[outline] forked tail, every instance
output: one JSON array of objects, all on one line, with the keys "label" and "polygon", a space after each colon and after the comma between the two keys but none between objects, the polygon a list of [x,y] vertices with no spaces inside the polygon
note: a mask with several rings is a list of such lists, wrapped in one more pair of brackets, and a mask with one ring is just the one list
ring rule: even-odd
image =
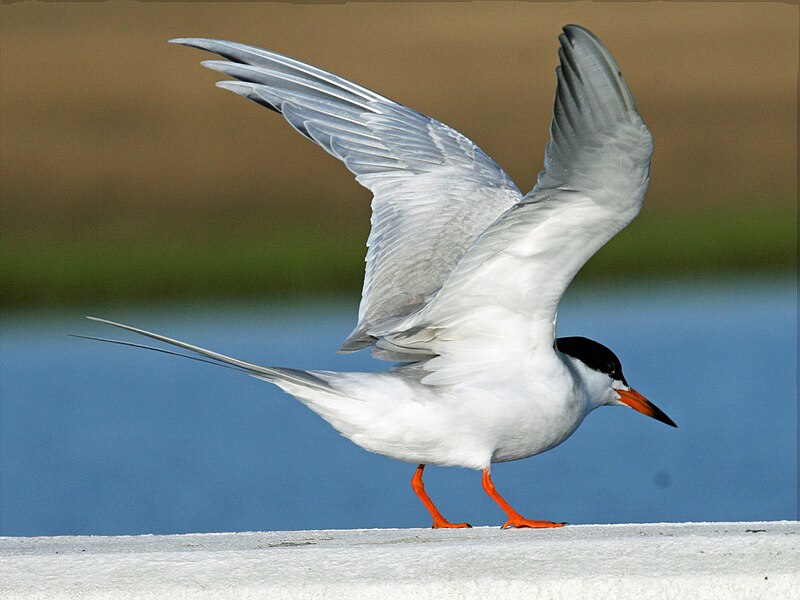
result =
[{"label": "forked tail", "polygon": [[151,350],[236,370],[256,378],[264,380],[277,385],[292,395],[296,395],[298,389],[313,389],[330,393],[337,393],[325,381],[306,371],[288,368],[266,367],[232,358],[206,349],[127,325],[114,322],[104,319],[88,316],[90,320],[109,325],[125,330],[192,352],[197,356],[176,352],[162,348],[124,341],[83,335],[73,335],[80,338]]}]

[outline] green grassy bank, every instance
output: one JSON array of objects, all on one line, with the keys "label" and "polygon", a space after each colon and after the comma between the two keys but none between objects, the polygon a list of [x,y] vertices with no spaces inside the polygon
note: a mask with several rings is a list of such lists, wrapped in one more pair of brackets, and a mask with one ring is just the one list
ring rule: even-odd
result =
[{"label": "green grassy bank", "polygon": [[[16,232],[4,233],[0,247],[0,302],[3,307],[41,307],[109,302],[127,303],[195,299],[208,300],[306,297],[325,293],[358,293],[363,275],[366,230],[323,228],[312,229],[288,228],[277,231],[260,230],[250,225],[202,231],[170,230],[119,234],[67,235],[40,237]],[[578,282],[589,283],[601,279],[722,276],[746,273],[782,275],[796,270],[797,228],[794,214],[751,210],[730,214],[643,215],[599,252],[578,276]]]}]

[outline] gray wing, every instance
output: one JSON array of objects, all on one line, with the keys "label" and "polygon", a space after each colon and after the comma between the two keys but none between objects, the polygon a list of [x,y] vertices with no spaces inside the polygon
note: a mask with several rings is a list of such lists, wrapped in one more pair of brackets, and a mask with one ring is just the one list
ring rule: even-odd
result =
[{"label": "gray wing", "polygon": [[640,207],[642,199],[625,193],[633,182],[648,176],[652,144],[650,134],[637,112],[630,90],[610,52],[594,34],[577,25],[567,25],[559,38],[556,97],[550,129],[551,137],[545,149],[544,170],[539,174],[536,185],[524,198],[528,202],[547,199],[560,190],[582,190],[606,200],[618,197],[623,201],[631,197]]},{"label": "gray wing", "polygon": [[375,342],[366,331],[389,319],[396,319],[420,309],[437,290],[474,240],[503,212],[523,198],[519,190],[496,163],[468,139],[450,127],[355,84],[307,64],[251,46],[224,41],[192,38],[170,41],[214,52],[232,61],[205,61],[203,65],[240,81],[224,81],[216,84],[280,113],[295,129],[343,162],[361,184],[373,192],[371,229],[367,244],[366,269],[357,326],[342,346],[340,351],[353,351]]},{"label": "gray wing", "polygon": [[479,236],[430,302],[418,312],[369,332],[378,339],[377,347],[398,356],[416,356],[431,373],[422,382],[432,384],[459,382],[492,374],[485,381],[494,383],[520,359],[541,348],[551,353],[556,331],[556,314],[561,297],[578,270],[601,247],[638,215],[648,185],[652,138],[636,110],[629,90],[608,50],[589,32],[577,26],[566,26],[560,40],[557,86],[550,141],[546,147],[545,166],[534,189]]}]

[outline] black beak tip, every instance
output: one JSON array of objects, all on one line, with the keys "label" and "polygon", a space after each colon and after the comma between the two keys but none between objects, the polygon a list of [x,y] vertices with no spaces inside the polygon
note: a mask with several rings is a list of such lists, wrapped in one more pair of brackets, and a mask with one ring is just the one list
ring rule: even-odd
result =
[{"label": "black beak tip", "polygon": [[660,409],[656,409],[656,411],[653,416],[659,421],[674,428],[678,427],[676,423],[662,411]]}]

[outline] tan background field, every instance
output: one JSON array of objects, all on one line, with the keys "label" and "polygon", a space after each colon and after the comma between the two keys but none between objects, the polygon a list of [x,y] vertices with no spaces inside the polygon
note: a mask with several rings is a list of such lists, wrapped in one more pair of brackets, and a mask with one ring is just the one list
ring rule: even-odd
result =
[{"label": "tan background field", "polygon": [[776,211],[793,223],[796,214],[797,136],[798,6],[774,3],[419,3],[283,4],[261,3],[19,3],[2,5],[1,170],[3,236],[33,254],[40,242],[56,253],[59,241],[101,236],[130,239],[158,236],[190,236],[222,227],[268,236],[281,231],[325,228],[353,233],[361,249],[368,226],[369,196],[337,161],[294,132],[279,116],[213,86],[219,76],[197,64],[212,55],[164,43],[175,36],[213,37],[250,43],[295,57],[335,72],[449,124],[477,142],[527,192],[540,169],[553,97],[558,32],[565,23],[578,23],[594,31],[613,52],[654,135],[656,148],[645,216],[695,213],[710,221],[746,211]]}]

